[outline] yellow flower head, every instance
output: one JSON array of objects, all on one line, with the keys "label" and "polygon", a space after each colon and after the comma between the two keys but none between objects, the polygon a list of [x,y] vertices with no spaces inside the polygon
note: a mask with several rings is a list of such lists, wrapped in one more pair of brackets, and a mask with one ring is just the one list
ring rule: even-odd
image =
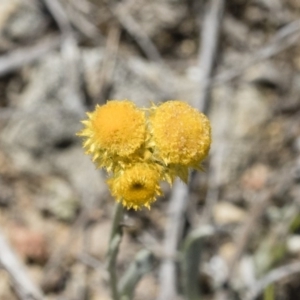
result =
[{"label": "yellow flower head", "polygon": [[87,113],[88,119],[81,122],[86,126],[77,135],[82,136],[84,140],[83,146],[87,154],[92,155],[94,161],[99,168],[104,168],[109,172],[111,177],[107,182],[112,195],[128,209],[132,208],[136,210],[145,207],[149,208],[158,196],[162,194],[159,183],[165,180],[171,184],[176,177],[180,177],[184,182],[188,181],[189,168],[201,169],[199,164],[208,154],[211,141],[211,132],[210,123],[206,116],[182,101],[168,101],[159,106],[152,106],[147,120],[144,110],[137,108],[133,102],[126,100],[121,101],[113,100],[102,106],[97,106],[93,112]]},{"label": "yellow flower head", "polygon": [[87,114],[89,119],[82,122],[85,126],[85,128],[77,134],[86,138],[83,145],[86,150],[87,154],[91,154],[99,167],[105,167],[110,169],[115,162],[116,164],[118,159],[127,158],[138,150],[144,142],[146,133],[146,121],[144,112],[137,108],[133,102],[125,100],[121,101],[113,100],[102,106],[97,105],[95,111]]},{"label": "yellow flower head", "polygon": [[210,123],[206,116],[184,102],[175,100],[177,101],[168,101],[157,107],[153,108],[150,118],[150,125],[152,137],[152,145],[154,152],[166,165],[173,164],[178,164],[189,167],[199,167],[200,162],[207,156],[210,148],[211,140],[211,130]]},{"label": "yellow flower head", "polygon": [[135,210],[140,209],[144,206],[150,209],[150,204],[153,203],[158,195],[161,195],[161,190],[159,184],[160,176],[159,172],[155,166],[144,163],[136,163],[133,167],[126,169],[117,176],[112,178],[108,180],[108,184],[110,188],[112,194],[117,200],[122,202],[123,206],[127,207],[127,209],[134,208]]}]

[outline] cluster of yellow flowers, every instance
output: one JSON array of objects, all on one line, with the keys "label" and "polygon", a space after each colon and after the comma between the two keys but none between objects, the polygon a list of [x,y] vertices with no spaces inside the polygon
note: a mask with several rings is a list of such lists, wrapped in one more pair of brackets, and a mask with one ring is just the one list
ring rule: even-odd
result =
[{"label": "cluster of yellow flowers", "polygon": [[86,126],[77,135],[84,137],[83,146],[87,154],[91,155],[97,167],[106,169],[110,177],[107,182],[113,196],[127,208],[139,209],[144,206],[148,208],[162,192],[160,186],[160,181],[168,181],[171,185],[177,175],[186,183],[188,179],[188,168],[200,169],[200,163],[208,154],[211,141],[211,130],[210,123],[206,116],[184,102],[175,100],[165,102],[159,106],[153,105],[148,109],[138,108],[133,102],[126,100],[121,101],[112,100],[101,106],[97,105],[94,112],[87,113],[88,119],[81,122]]}]

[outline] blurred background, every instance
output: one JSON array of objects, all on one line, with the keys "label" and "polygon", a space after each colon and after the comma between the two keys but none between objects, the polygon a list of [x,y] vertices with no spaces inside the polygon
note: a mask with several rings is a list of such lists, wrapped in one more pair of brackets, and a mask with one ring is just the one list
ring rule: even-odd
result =
[{"label": "blurred background", "polygon": [[[179,200],[182,210],[177,211],[173,192],[163,185],[166,196],[155,203],[150,210],[128,211],[124,220],[124,233],[118,260],[118,272],[123,273],[140,249],[147,248],[154,255],[150,270],[137,284],[134,300],[162,300],[189,299],[181,269],[176,273],[164,273],[163,263],[170,259],[166,252],[171,234],[176,239],[171,254],[181,251],[184,239],[194,230],[208,229],[197,249],[195,284],[201,292],[201,299],[222,300],[231,299],[300,300],[300,0],[152,0],[0,0],[0,260],[3,266],[0,270],[0,300],[30,299],[110,300],[105,267],[105,259],[114,203],[105,184],[105,174],[96,169],[82,149],[80,139],[74,134],[82,128],[80,121],[85,118],[85,113],[108,99],[130,99],[140,106],[149,107],[151,101],[157,103],[172,99],[181,99],[205,112],[212,121],[213,141],[210,156],[204,163],[205,172],[197,173],[190,182],[188,199]],[[45,296],[24,296],[17,277],[22,274],[31,282],[21,281],[28,289],[31,285]],[[9,252],[20,259],[24,266],[15,275]],[[168,286],[168,276],[173,277],[173,285]],[[179,264],[174,256],[172,264]],[[176,220],[171,216],[174,208]]]}]

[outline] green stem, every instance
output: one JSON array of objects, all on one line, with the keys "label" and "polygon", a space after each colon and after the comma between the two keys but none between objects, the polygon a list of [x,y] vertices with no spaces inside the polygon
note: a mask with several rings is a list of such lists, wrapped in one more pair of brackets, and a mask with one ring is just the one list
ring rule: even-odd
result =
[{"label": "green stem", "polygon": [[187,300],[198,300],[202,299],[200,291],[198,278],[199,276],[199,265],[201,260],[201,256],[203,240],[208,237],[214,233],[214,229],[208,226],[204,226],[199,228],[192,231],[187,237],[184,244],[183,253],[183,257],[182,266],[184,275],[183,276],[183,282],[185,294]]},{"label": "green stem", "polygon": [[120,299],[117,286],[116,262],[116,261],[119,249],[119,247],[122,237],[122,230],[120,224],[122,220],[123,216],[123,207],[121,203],[116,203],[114,211],[113,220],[110,238],[109,242],[109,246],[107,256],[107,268],[109,275],[109,283],[111,291],[111,295],[113,300],[118,300]]},{"label": "green stem", "polygon": [[119,282],[118,289],[121,296],[121,300],[128,300],[133,299],[134,290],[136,286],[144,274],[148,273],[152,269],[153,261],[153,257],[152,253],[148,250],[142,248],[137,254],[134,260],[129,267]]}]

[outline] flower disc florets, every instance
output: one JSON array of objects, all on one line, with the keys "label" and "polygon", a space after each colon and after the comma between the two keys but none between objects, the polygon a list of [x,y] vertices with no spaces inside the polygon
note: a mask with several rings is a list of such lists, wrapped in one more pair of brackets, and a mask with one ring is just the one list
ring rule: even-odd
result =
[{"label": "flower disc florets", "polygon": [[190,106],[186,103],[181,101],[168,101],[153,109],[150,118],[150,125],[153,142],[154,151],[161,160],[166,164],[177,164],[189,167],[198,167],[200,163],[207,155],[209,151],[211,140],[211,130],[210,123],[206,116]]},{"label": "flower disc florets", "polygon": [[105,167],[110,170],[118,159],[127,159],[137,151],[144,142],[146,133],[146,121],[144,112],[139,109],[130,101],[119,101],[113,100],[102,106],[97,105],[95,111],[88,114],[89,119],[82,122],[86,127],[78,135],[86,137],[84,144],[87,153],[92,155],[99,167]]},{"label": "flower disc florets", "polygon": [[146,163],[138,163],[132,167],[124,170],[125,171],[114,177],[108,180],[108,184],[110,188],[112,195],[126,207],[129,208],[139,209],[144,206],[150,209],[150,204],[153,203],[158,195],[161,195],[161,190],[159,184],[160,179],[160,175],[158,171],[154,165],[150,165]]}]

